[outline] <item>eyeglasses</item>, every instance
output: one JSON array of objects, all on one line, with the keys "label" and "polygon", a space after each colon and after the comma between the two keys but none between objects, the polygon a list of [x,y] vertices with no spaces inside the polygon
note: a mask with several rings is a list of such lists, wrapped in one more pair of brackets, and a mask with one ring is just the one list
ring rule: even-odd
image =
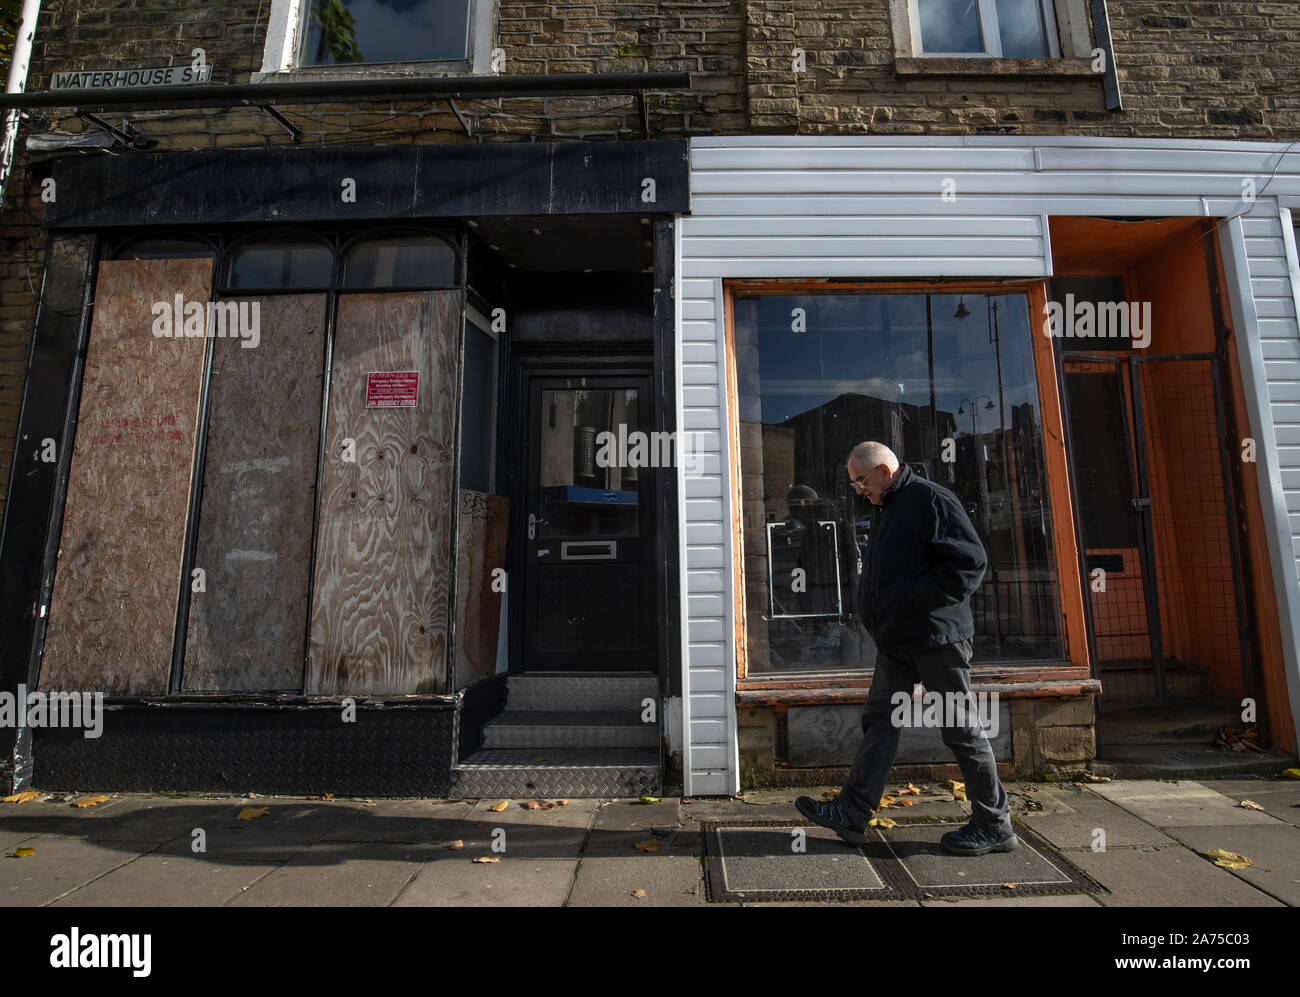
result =
[{"label": "eyeglasses", "polygon": [[871,476],[877,469],[873,468],[864,475],[858,478],[850,478],[851,485],[856,489],[860,490],[865,488]]}]

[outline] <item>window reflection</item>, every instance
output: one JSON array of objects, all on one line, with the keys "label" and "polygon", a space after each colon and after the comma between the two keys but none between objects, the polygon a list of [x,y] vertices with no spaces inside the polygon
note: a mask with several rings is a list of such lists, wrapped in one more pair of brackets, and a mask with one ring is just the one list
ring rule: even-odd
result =
[{"label": "window reflection", "polygon": [[[977,662],[1059,659],[1062,649],[1040,413],[1025,295],[943,294],[828,294],[739,298],[735,309],[749,671],[866,668],[874,664],[874,647],[856,620],[856,582],[869,532],[871,505],[850,487],[844,463],[854,444],[870,438],[885,443],[918,474],[940,482],[960,498],[989,554],[990,568],[972,602]],[[804,592],[786,592],[793,567],[804,567]],[[838,604],[826,591],[838,585]]]}]

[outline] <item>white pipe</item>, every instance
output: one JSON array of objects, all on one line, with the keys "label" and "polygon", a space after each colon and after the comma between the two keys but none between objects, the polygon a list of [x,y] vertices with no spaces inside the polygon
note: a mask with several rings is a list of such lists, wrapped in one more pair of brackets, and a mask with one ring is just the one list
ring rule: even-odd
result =
[{"label": "white pipe", "polygon": [[[24,0],[17,29],[6,90],[7,94],[24,92],[30,67],[33,42],[40,10],[40,0]],[[0,210],[3,206],[12,167],[21,112],[11,107],[5,114],[3,149],[0,155]]]}]

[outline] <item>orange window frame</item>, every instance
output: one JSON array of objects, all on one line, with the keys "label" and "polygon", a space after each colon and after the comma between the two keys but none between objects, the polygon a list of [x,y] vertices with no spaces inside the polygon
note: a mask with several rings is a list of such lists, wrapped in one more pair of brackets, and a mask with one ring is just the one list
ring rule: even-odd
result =
[{"label": "orange window frame", "polygon": [[1038,666],[995,664],[973,666],[983,679],[1012,678],[1022,681],[1068,681],[1090,677],[1082,585],[1053,340],[1040,334],[1035,316],[1046,315],[1047,294],[1046,281],[847,282],[736,279],[723,281],[725,335],[728,460],[732,472],[729,489],[732,548],[732,602],[738,688],[836,688],[869,683],[868,675],[833,679],[748,678],[747,666],[743,536],[741,528],[742,486],[740,459],[734,301],[738,290],[749,296],[812,294],[837,291],[864,293],[1025,293],[1029,310],[1034,367],[1044,430],[1044,449],[1066,663]]}]

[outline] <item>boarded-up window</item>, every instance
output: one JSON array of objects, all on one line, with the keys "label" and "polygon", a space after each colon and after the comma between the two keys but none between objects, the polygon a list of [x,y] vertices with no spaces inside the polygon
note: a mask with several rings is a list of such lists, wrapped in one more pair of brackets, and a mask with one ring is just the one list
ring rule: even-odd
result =
[{"label": "boarded-up window", "polygon": [[461,320],[462,291],[343,294],[338,302],[319,518],[306,694],[436,694],[446,685],[450,567],[454,517],[453,463],[456,405],[456,347]]},{"label": "boarded-up window", "polygon": [[214,339],[206,451],[194,567],[204,572],[204,591],[191,592],[182,687],[184,691],[298,690],[302,682],[324,356],[325,294],[305,294],[229,300],[220,305],[234,308],[242,328],[250,319],[258,335]]},{"label": "boarded-up window", "polygon": [[[205,348],[203,305],[210,297],[212,260],[198,259],[107,261],[100,264],[55,578],[40,679],[42,688],[99,690],[112,694],[160,694],[168,691]],[[199,333],[184,336],[186,317]],[[177,336],[154,335],[164,330]]]}]

